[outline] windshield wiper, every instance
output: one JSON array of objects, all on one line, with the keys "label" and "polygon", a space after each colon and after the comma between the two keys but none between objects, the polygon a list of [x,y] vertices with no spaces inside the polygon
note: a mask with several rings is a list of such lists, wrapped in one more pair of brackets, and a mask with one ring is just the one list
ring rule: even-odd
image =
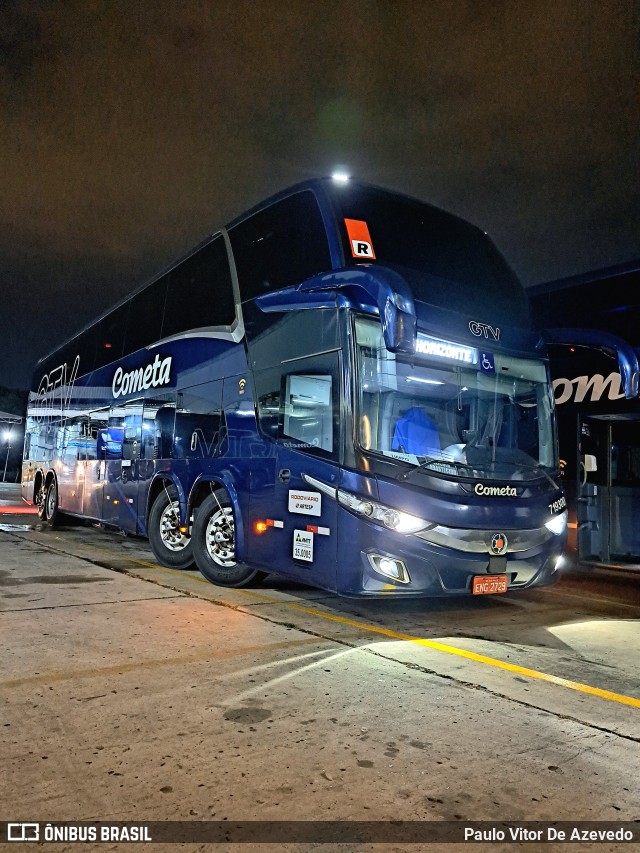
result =
[{"label": "windshield wiper", "polygon": [[[440,457],[426,457],[424,461],[406,471],[400,473],[397,479],[402,480],[408,479],[410,475],[420,470],[430,470],[430,466],[434,466],[438,465],[444,468],[454,469],[454,471],[459,472],[464,470],[466,472],[472,466],[457,460],[444,459]],[[450,471],[442,470],[439,473],[450,473]],[[438,470],[436,467],[434,470]]]}]

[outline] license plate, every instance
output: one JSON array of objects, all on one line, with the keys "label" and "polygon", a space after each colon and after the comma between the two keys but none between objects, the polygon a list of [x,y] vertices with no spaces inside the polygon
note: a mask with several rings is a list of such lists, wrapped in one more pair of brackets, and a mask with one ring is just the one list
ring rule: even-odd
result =
[{"label": "license plate", "polygon": [[473,577],[472,586],[472,593],[475,595],[503,593],[507,591],[508,582],[507,575],[482,575]]}]

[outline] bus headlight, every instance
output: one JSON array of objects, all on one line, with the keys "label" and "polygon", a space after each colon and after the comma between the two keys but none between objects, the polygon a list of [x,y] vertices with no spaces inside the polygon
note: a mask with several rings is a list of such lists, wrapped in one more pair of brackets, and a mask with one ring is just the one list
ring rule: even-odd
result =
[{"label": "bus headlight", "polygon": [[304,481],[358,515],[365,517],[401,534],[412,534],[435,527],[435,524],[417,516],[387,506],[365,498],[361,498],[346,490],[336,488],[307,474],[302,474]]},{"label": "bus headlight", "polygon": [[388,529],[404,534],[412,534],[434,525],[424,519],[402,511],[397,510],[375,502],[361,499],[355,495],[342,489],[337,490],[337,500],[342,505],[356,513],[381,524]]},{"label": "bus headlight", "polygon": [[567,509],[561,513],[555,516],[545,523],[545,527],[553,533],[553,534],[558,536],[565,532],[567,526],[568,514]]}]

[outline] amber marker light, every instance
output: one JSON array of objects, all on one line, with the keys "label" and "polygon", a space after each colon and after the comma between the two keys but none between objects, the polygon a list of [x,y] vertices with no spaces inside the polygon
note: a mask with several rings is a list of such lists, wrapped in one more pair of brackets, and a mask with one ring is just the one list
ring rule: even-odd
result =
[{"label": "amber marker light", "polygon": [[268,528],[268,524],[264,521],[256,521],[254,524],[254,531],[258,534],[265,533]]}]

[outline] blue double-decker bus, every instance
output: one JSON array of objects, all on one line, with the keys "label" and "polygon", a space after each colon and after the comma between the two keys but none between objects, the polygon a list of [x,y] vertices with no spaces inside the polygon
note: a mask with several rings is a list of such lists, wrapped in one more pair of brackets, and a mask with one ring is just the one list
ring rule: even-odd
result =
[{"label": "blue double-decker bus", "polygon": [[63,515],[91,519],[148,538],[160,564],[178,569],[196,566],[212,583],[239,588],[269,571],[345,595],[424,595],[496,593],[553,582],[565,540],[566,510],[559,479],[555,412],[544,342],[530,324],[528,301],[518,280],[488,237],[473,224],[415,199],[362,184],[321,179],[297,185],[259,205],[214,234],[187,257],[132,294],[37,365],[29,401],[22,486],[24,498],[37,504],[42,522],[53,525]]}]

